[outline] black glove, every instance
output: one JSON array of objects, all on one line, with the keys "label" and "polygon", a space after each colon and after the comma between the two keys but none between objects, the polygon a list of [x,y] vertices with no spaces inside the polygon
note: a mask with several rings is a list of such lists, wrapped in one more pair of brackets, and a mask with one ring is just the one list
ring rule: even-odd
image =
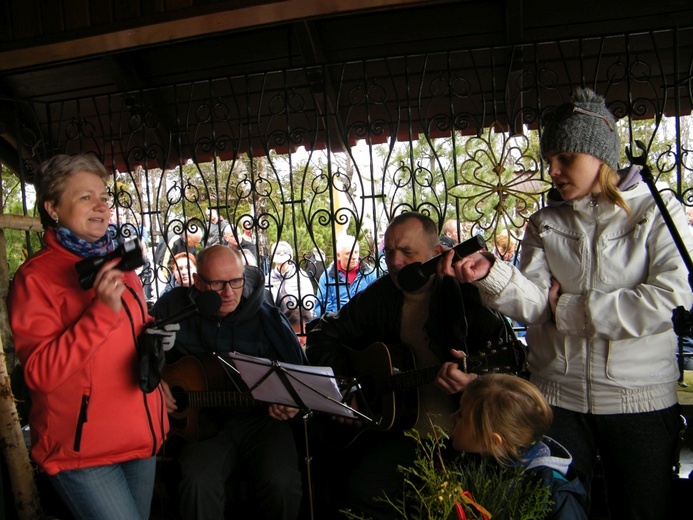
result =
[{"label": "black glove", "polygon": [[140,389],[146,393],[150,393],[158,386],[161,380],[161,374],[165,361],[165,351],[169,351],[175,342],[176,331],[180,329],[179,324],[175,323],[166,325],[163,329],[148,328],[139,337],[137,346],[139,365],[138,382]]}]

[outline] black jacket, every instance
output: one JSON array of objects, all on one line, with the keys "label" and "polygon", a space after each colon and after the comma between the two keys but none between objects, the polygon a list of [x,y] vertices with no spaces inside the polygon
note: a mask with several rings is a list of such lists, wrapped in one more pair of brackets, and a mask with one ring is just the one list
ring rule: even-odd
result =
[{"label": "black jacket", "polygon": [[[309,324],[306,354],[313,365],[332,366],[338,375],[354,375],[349,367],[343,346],[356,350],[363,350],[377,341],[390,345],[400,344],[401,313],[404,298],[401,290],[397,288],[389,276],[385,275],[371,284],[363,291],[357,294],[337,313],[328,313]],[[435,279],[432,288],[433,294],[430,301],[429,318],[424,327],[430,339],[431,347],[441,362],[452,360],[448,350],[454,348],[473,355],[489,341],[495,344],[515,339],[508,320],[499,313],[483,306],[477,289],[472,284],[461,284],[451,277]]]},{"label": "black jacket", "polygon": [[[167,360],[172,361],[180,355],[197,355],[215,352],[229,352],[234,351],[296,364],[306,364],[306,359],[301,347],[286,317],[272,304],[265,299],[264,276],[258,268],[246,266],[245,271],[245,283],[242,300],[235,312],[223,317],[196,315],[181,322],[174,349],[167,354]],[[192,286],[175,288],[161,296],[149,313],[158,319],[170,316],[185,308],[193,302],[199,292]]]}]

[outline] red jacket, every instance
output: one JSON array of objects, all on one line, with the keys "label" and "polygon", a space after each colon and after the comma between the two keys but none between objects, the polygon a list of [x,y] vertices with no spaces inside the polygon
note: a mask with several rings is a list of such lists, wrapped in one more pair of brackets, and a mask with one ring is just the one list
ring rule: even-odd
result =
[{"label": "red jacket", "polygon": [[25,379],[31,396],[30,422],[33,460],[50,475],[62,471],[115,463],[154,456],[161,446],[169,425],[161,387],[146,395],[138,388],[136,339],[150,320],[140,281],[134,272],[125,273],[126,288],[122,296],[123,306],[118,314],[96,298],[94,290],[81,290],[74,265],[80,258],[59,245],[52,230],[45,234],[46,245],[41,251],[22,265],[15,276],[7,299],[16,353],[23,366]]}]

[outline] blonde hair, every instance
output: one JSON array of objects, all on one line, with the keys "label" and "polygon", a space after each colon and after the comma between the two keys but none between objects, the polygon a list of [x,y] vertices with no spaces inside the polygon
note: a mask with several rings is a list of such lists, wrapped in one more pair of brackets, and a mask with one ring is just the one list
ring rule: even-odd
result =
[{"label": "blonde hair", "polygon": [[508,229],[502,229],[495,237],[496,249],[499,255],[505,260],[511,260],[517,248],[517,240],[509,234]]},{"label": "blonde hair", "polygon": [[[464,426],[470,435],[481,447],[482,452],[490,455],[500,463],[505,464],[519,460],[522,454],[539,441],[548,431],[553,419],[553,412],[539,390],[530,382],[519,377],[506,374],[488,374],[477,378],[467,385],[464,392],[463,401],[464,408],[459,411],[465,419]],[[495,433],[502,439],[500,443],[493,437]]]},{"label": "blonde hair", "polygon": [[628,214],[630,214],[630,210],[628,205],[621,195],[618,185],[620,178],[619,174],[612,168],[602,161],[598,175],[599,182],[602,192],[610,202],[622,208]]}]

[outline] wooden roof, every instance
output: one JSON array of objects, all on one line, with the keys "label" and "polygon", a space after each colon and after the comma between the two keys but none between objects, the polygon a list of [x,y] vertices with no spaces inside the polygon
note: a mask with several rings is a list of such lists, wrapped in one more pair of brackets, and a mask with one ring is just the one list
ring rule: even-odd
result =
[{"label": "wooden roof", "polygon": [[[85,0],[4,0],[0,38],[0,97],[12,101],[52,104],[137,91],[150,93],[149,103],[160,107],[158,118],[173,129],[180,107],[166,93],[173,86],[263,74],[263,82],[277,77],[276,90],[286,88],[286,70],[301,70],[294,80],[310,94],[312,111],[331,106],[342,117],[332,88],[339,70],[329,65],[339,63],[343,74],[345,63],[371,63],[371,75],[391,78],[394,90],[411,88],[407,60],[403,58],[398,70],[389,70],[389,57],[426,57],[430,54],[469,51],[469,61],[454,66],[476,68],[476,59],[493,49],[514,49],[524,45],[540,46],[550,42],[580,40],[567,56],[556,51],[554,61],[573,71],[573,78],[585,77],[585,54],[595,53],[594,64],[604,54],[604,40],[597,40],[592,49],[580,39],[627,34],[648,36],[629,39],[629,52],[655,52],[649,44],[659,31],[693,27],[693,4],[688,0],[623,0],[550,3],[540,0],[292,0],[178,1],[106,0],[96,2]],[[8,163],[17,152],[18,128],[0,113],[0,159]],[[667,49],[693,49],[693,41],[659,42],[656,52],[663,54],[664,73],[679,78],[681,65]],[[495,54],[480,83],[502,91],[504,85],[493,85],[493,66],[512,68],[512,61],[524,58],[509,52]],[[45,129],[55,118],[70,117],[65,108],[20,114],[20,119],[38,118],[36,124]],[[486,102],[498,93],[479,93],[479,104]],[[690,111],[690,105],[670,105],[664,109]],[[253,92],[234,92],[235,96],[253,96]],[[490,114],[483,124],[497,120],[496,114]],[[263,84],[263,94],[274,87]],[[443,69],[450,64],[437,63]]]}]

